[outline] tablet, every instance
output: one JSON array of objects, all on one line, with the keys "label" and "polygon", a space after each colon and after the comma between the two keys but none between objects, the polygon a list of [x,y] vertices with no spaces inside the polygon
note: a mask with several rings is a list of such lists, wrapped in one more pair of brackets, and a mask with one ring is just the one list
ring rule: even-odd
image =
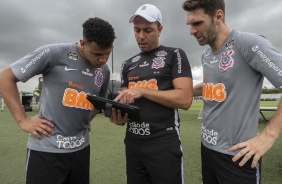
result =
[{"label": "tablet", "polygon": [[127,104],[120,103],[112,100],[96,96],[97,95],[93,95],[87,94],[86,98],[94,105],[95,109],[102,110],[102,108],[105,112],[105,116],[107,117],[111,117],[112,109],[113,108],[121,110],[122,115],[124,115],[126,113],[128,113],[128,119],[135,120],[140,120],[140,111],[139,107]]}]

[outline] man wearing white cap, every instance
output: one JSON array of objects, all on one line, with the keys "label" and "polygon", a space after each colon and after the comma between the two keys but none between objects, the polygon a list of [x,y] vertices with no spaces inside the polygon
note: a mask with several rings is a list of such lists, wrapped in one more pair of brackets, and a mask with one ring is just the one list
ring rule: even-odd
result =
[{"label": "man wearing white cap", "polygon": [[[184,184],[183,163],[183,157],[181,143],[179,135],[179,119],[178,108],[188,110],[192,102],[192,77],[190,65],[187,57],[185,53],[182,49],[162,46],[159,42],[159,37],[163,28],[162,23],[162,16],[160,11],[155,5],[145,4],[138,8],[134,15],[130,18],[129,22],[134,24],[134,32],[136,40],[141,52],[126,60],[122,65],[121,75],[122,81],[121,86],[122,90],[115,100],[124,103],[129,103],[139,107],[141,110],[141,121],[136,121],[128,120],[125,140],[126,150],[127,184]],[[111,121],[117,124],[122,122],[112,116]]]}]

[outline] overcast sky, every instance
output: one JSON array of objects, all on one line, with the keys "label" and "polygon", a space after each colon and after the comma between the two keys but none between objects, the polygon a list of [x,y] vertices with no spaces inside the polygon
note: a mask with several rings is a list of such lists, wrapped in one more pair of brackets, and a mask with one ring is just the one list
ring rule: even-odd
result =
[{"label": "overcast sky", "polygon": [[[129,22],[130,16],[143,4],[148,3],[156,5],[162,11],[164,29],[163,30],[160,41],[162,45],[182,48],[186,53],[189,59],[193,71],[194,84],[199,83],[202,79],[202,70],[200,62],[200,57],[201,53],[205,47],[199,46],[194,37],[189,35],[189,28],[186,24],[186,13],[181,7],[183,0],[23,0],[0,0],[0,70],[42,45],[53,43],[68,42],[78,42],[82,37],[82,23],[90,17],[99,17],[107,21],[113,25],[117,36],[114,45],[113,55],[114,69],[113,73],[119,73],[122,62],[133,55],[139,52],[133,33],[133,26]],[[282,38],[281,34],[282,28],[282,0],[225,0],[226,4],[226,18],[227,24],[230,28],[242,31],[253,32],[264,35],[268,39],[282,52]],[[38,84],[38,77],[34,77],[24,84],[19,82],[19,90],[31,92]],[[112,57],[109,58],[108,65],[112,69]],[[272,87],[266,82],[263,84]]]}]

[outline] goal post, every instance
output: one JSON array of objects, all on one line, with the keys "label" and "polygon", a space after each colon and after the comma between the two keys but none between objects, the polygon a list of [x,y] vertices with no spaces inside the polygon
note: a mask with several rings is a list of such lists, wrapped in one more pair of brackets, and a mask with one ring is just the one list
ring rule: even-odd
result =
[{"label": "goal post", "polygon": [[1,104],[0,111],[3,111],[5,108],[5,104],[4,100],[0,95],[0,102]]},{"label": "goal post", "polygon": [[198,118],[196,119],[203,119],[202,112],[203,107],[202,106],[198,115]]}]

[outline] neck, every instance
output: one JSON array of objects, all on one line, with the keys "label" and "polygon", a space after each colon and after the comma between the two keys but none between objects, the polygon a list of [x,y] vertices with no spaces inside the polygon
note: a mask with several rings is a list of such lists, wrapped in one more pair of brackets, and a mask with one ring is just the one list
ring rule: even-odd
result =
[{"label": "neck", "polygon": [[83,52],[82,47],[80,43],[77,43],[77,49],[81,57],[85,60],[85,57]]},{"label": "neck", "polygon": [[218,28],[220,31],[218,33],[216,38],[214,42],[210,44],[210,46],[213,52],[217,52],[221,47],[224,42],[230,33],[231,31],[225,24]]}]

